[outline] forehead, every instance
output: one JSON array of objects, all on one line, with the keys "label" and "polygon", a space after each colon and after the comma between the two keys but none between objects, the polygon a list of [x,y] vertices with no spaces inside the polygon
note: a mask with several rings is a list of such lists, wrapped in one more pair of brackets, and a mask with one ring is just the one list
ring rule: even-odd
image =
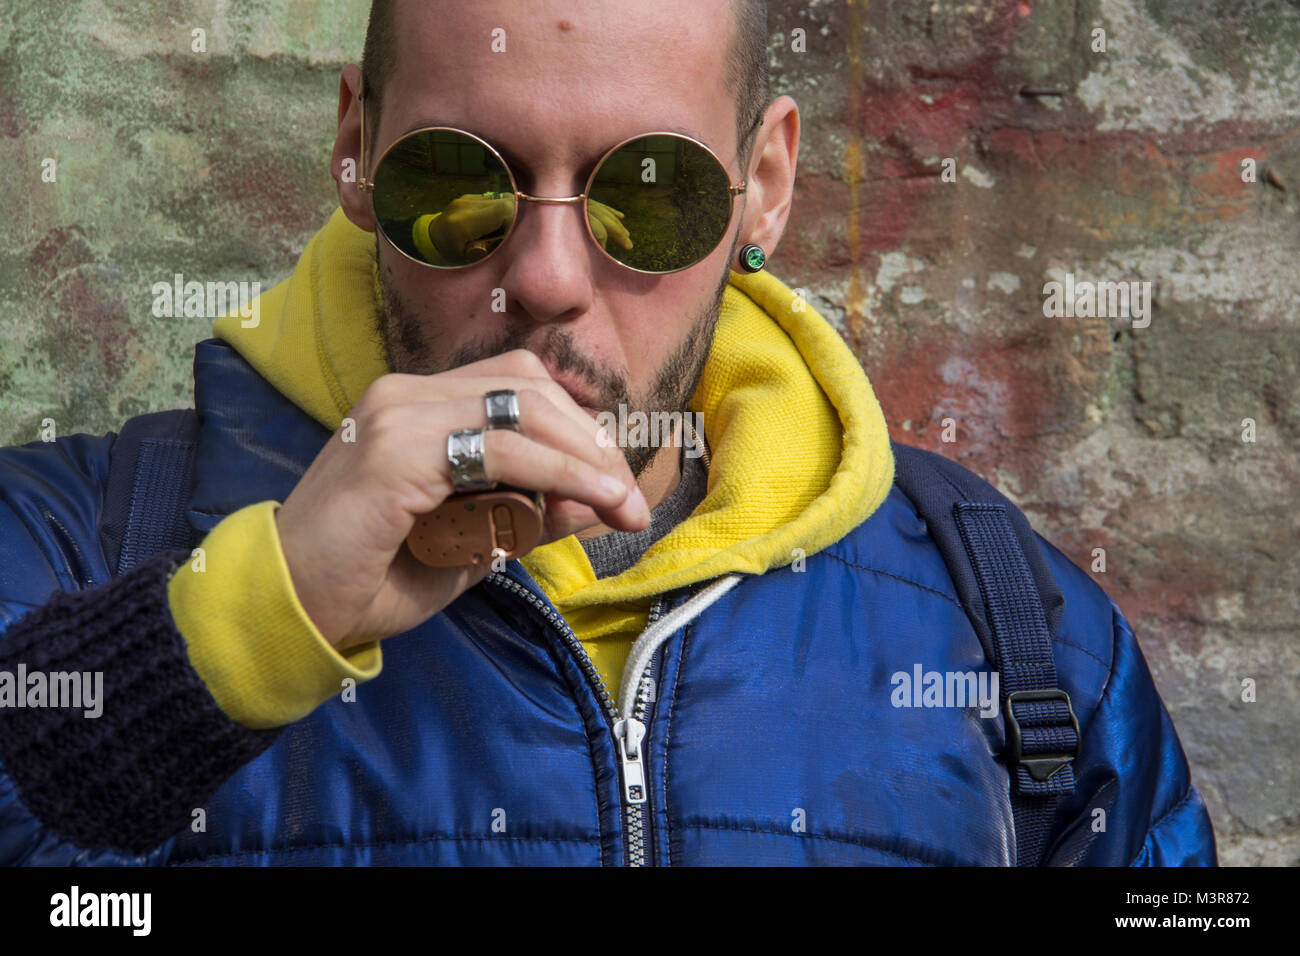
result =
[{"label": "forehead", "polygon": [[673,130],[700,138],[729,162],[735,155],[735,102],[726,88],[726,64],[733,28],[729,0],[662,0],[638,4],[600,0],[477,0],[473,4],[415,2],[398,2],[396,24],[396,61],[385,93],[381,136],[390,138],[421,125],[459,126],[479,134],[507,153],[537,167],[586,160],[619,140],[653,129]]}]

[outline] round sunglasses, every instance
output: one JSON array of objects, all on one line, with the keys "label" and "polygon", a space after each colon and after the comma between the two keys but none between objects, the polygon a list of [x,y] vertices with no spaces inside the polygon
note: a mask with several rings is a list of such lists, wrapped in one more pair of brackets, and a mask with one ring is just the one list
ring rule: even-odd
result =
[{"label": "round sunglasses", "polygon": [[507,241],[517,221],[521,202],[582,205],[589,237],[607,258],[635,272],[664,275],[691,267],[709,256],[727,234],[736,195],[745,191],[745,181],[733,185],[725,167],[713,151],[696,139],[666,130],[641,134],[612,146],[595,165],[581,194],[567,197],[539,197],[520,192],[513,171],[494,147],[477,135],[461,129],[437,126],[417,129],[402,135],[384,151],[368,180],[364,174],[367,154],[363,93],[358,98],[361,105],[361,174],[357,187],[370,192],[376,221],[383,236],[400,253],[419,264],[442,269],[461,269],[487,259]]}]

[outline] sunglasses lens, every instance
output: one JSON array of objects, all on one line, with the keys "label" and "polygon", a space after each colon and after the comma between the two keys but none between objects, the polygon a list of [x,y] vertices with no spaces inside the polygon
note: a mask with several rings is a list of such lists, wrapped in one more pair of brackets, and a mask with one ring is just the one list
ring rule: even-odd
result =
[{"label": "sunglasses lens", "polygon": [[507,233],[516,213],[510,176],[498,156],[484,143],[467,134],[446,129],[420,130],[396,142],[386,153],[374,173],[374,207],[379,226],[389,241],[412,259],[432,266],[453,268],[467,265],[490,253]]},{"label": "sunglasses lens", "polygon": [[731,214],[730,176],[718,160],[703,146],[682,136],[658,134],[631,141],[608,156],[597,171],[589,192],[588,214],[592,231],[609,255],[624,265],[644,272],[665,273],[680,270],[701,261],[715,249],[727,230]]}]

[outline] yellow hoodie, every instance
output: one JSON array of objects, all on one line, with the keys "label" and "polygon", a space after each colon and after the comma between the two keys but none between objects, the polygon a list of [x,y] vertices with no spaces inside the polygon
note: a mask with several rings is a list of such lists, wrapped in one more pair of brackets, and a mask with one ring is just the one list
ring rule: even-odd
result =
[{"label": "yellow hoodie", "polygon": [[[826,320],[769,273],[730,273],[708,361],[690,409],[701,414],[711,457],[706,496],[693,513],[622,573],[598,581],[575,535],[534,549],[521,562],[572,627],[614,696],[631,645],[644,628],[654,595],[731,572],[759,574],[811,555],[838,540],[867,518],[883,501],[893,481],[893,460],[883,414],[859,362]],[[362,681],[377,675],[383,658],[376,643],[339,653],[326,643],[296,600],[275,529],[276,502],[261,502],[226,517],[204,540],[206,571],[180,568],[169,585],[170,606],[193,664],[226,714],[248,727],[272,727],[299,719],[338,691],[344,678]],[[380,302],[373,235],[353,226],[339,209],[309,243],[290,278],[259,296],[256,328],[243,328],[238,314],[219,319],[212,329],[280,392],[329,429],[337,429],[371,381],[388,371],[368,321]]]}]

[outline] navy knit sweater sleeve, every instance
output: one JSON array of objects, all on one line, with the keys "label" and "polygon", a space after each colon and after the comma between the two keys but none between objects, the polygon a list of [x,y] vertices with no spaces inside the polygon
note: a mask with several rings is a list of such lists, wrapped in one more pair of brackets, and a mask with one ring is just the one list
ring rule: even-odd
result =
[{"label": "navy knit sweater sleeve", "polygon": [[85,707],[0,706],[0,758],[25,807],[55,833],[84,847],[105,847],[134,854],[145,853],[188,825],[192,815],[223,782],[272,744],[284,728],[253,730],[234,722],[221,710],[188,659],[186,644],[169,611],[167,583],[175,568],[190,557],[187,549],[160,553],[100,587],[69,593],[56,591],[47,602],[12,625],[0,641],[0,673],[102,673],[102,700],[95,703],[100,715],[90,717]]}]

